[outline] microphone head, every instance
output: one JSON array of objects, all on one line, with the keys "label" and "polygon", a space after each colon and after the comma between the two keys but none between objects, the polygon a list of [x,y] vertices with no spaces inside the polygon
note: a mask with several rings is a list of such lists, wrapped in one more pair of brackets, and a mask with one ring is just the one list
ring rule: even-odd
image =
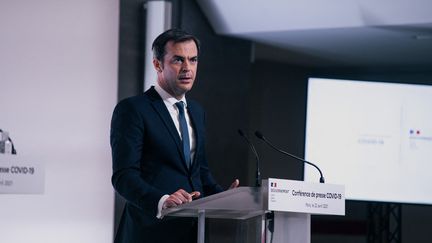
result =
[{"label": "microphone head", "polygon": [[255,136],[262,140],[266,140],[265,139],[262,133],[258,131],[256,131],[255,134]]},{"label": "microphone head", "polygon": [[240,129],[238,129],[238,134],[239,132],[240,136],[244,137],[245,136],[242,130]]}]

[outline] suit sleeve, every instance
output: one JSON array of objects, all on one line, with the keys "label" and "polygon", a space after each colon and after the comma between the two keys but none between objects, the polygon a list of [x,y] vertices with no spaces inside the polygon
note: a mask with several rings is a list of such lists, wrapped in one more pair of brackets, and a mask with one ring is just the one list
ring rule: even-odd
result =
[{"label": "suit sleeve", "polygon": [[113,168],[112,183],[116,191],[128,201],[137,207],[156,216],[157,212],[157,206],[160,199],[164,194],[149,184],[141,178],[141,173],[140,166],[143,148],[143,136],[146,131],[142,121],[143,114],[139,113],[133,103],[124,100],[118,104],[114,110],[111,123],[110,141],[112,150],[112,162]]}]

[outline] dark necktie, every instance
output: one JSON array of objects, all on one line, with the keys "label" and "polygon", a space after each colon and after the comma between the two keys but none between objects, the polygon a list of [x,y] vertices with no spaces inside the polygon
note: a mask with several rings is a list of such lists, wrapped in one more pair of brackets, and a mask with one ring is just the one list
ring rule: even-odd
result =
[{"label": "dark necktie", "polygon": [[190,145],[188,128],[187,123],[185,118],[184,103],[181,101],[176,103],[177,108],[178,106],[179,114],[179,122],[182,139],[183,147],[183,151],[186,163],[189,169],[190,163],[191,165]]}]

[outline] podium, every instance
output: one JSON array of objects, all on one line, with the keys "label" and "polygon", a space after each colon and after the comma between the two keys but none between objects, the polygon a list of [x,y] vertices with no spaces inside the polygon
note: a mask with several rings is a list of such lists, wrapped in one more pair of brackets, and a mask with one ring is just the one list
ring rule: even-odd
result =
[{"label": "podium", "polygon": [[[285,243],[289,242],[302,243],[306,243],[310,242],[310,214],[345,215],[345,203],[344,186],[328,184],[310,183],[298,181],[269,178],[268,180],[263,180],[262,187],[240,187],[203,198],[172,208],[167,208],[162,211],[162,216],[187,217],[198,217],[198,234],[197,243],[204,243],[205,237],[205,218],[211,218],[232,219],[245,220],[254,217],[263,216],[263,234],[272,238],[272,243]],[[273,232],[270,232],[264,219],[266,215],[271,215],[273,222]]]}]

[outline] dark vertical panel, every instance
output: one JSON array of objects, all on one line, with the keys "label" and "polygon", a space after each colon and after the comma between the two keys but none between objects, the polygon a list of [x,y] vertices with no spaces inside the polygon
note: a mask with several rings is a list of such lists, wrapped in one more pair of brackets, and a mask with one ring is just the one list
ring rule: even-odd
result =
[{"label": "dark vertical panel", "polygon": [[200,102],[206,110],[207,114],[207,153],[212,171],[219,182],[224,186],[228,186],[235,178],[239,178],[244,186],[248,180],[248,152],[247,148],[237,133],[238,128],[248,129],[248,96],[251,71],[250,57],[251,43],[247,41],[216,35],[197,5],[195,1],[182,1],[181,20],[181,28],[198,36],[202,43],[199,61],[198,76],[193,89],[189,95]]},{"label": "dark vertical panel", "polygon": [[[258,61],[254,63],[253,76],[253,84],[251,104],[251,126],[256,130],[260,130],[264,136],[282,149],[303,158],[304,150],[304,139],[306,107],[307,73],[305,69],[293,67],[278,63]],[[302,179],[303,164],[286,156],[280,154],[267,146],[257,139],[255,139],[262,162],[262,174],[263,178],[274,177],[272,178],[294,179],[298,180]]]},{"label": "dark vertical panel", "polygon": [[143,88],[144,66],[144,41],[145,29],[144,18],[145,12],[143,8],[145,0],[122,0],[120,3],[120,29],[119,34],[119,63],[118,67],[119,83],[118,96],[120,100],[126,97],[132,96],[141,93]]}]

